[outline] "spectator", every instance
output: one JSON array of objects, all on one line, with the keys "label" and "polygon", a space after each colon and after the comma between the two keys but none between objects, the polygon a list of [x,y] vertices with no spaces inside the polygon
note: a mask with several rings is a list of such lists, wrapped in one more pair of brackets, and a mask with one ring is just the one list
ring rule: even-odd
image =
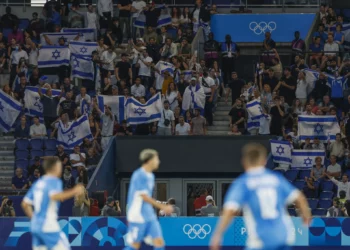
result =
[{"label": "spectator", "polygon": [[63,185],[63,189],[72,189],[70,188],[74,187],[75,183],[74,177],[72,175],[72,170],[71,166],[66,166],[63,173],[62,177]]},{"label": "spectator", "polygon": [[297,83],[295,78],[291,75],[291,69],[287,67],[287,68],[284,69],[284,77],[282,77],[280,81],[274,90],[275,91],[279,90],[279,95],[284,97],[289,106],[291,106],[293,101],[295,98],[295,91]]},{"label": "spectator", "polygon": [[327,168],[326,176],[331,176],[338,179],[341,175],[341,166],[337,163],[336,159],[337,160],[336,156],[332,155],[330,157],[330,163],[331,163]]},{"label": "spectator", "polygon": [[[146,6],[146,4],[144,0],[137,0],[133,1],[131,6],[130,11],[132,14],[131,24],[132,38],[133,39],[135,40],[136,38],[136,36],[137,30],[140,34],[140,29],[136,28],[134,25],[136,20],[139,15],[143,10]],[[149,40],[144,40],[147,41]]]},{"label": "spectator", "polygon": [[174,114],[172,110],[170,110],[170,104],[168,100],[165,100],[163,103],[163,108],[161,113],[161,117],[158,123],[158,131],[157,133],[158,135],[167,136],[174,134],[175,126],[175,119]]},{"label": "spectator", "polygon": [[117,135],[118,136],[131,136],[133,135],[132,130],[132,128],[131,127],[127,125],[127,121],[125,120],[124,119],[121,123],[121,125],[118,130]]},{"label": "spectator", "polygon": [[101,157],[97,154],[95,149],[93,148],[89,148],[87,151],[86,166],[89,171],[92,170],[94,170],[97,166],[99,162]]},{"label": "spectator", "polygon": [[315,186],[314,180],[311,178],[305,177],[305,184],[306,184],[303,189],[303,191],[307,197],[314,198],[318,197],[317,196],[317,190]]},{"label": "spectator", "polygon": [[17,190],[23,190],[27,189],[28,185],[27,180],[23,174],[23,170],[21,168],[17,168],[15,171],[15,175],[16,176],[12,177],[12,189]]},{"label": "spectator", "polygon": [[215,202],[212,196],[208,195],[205,199],[206,203],[206,206],[203,206],[200,210],[200,212],[201,216],[212,217],[216,217],[220,216],[220,212],[219,208],[215,205]]},{"label": "spectator", "polygon": [[17,83],[14,90],[14,94],[15,98],[19,101],[22,102],[24,101],[24,97],[25,89],[27,85],[27,80],[25,75],[23,74],[25,73],[22,73],[18,75],[20,80],[18,85]]},{"label": "spectator", "polygon": [[81,184],[85,186],[83,187],[86,187],[88,183],[88,178],[87,171],[84,169],[80,169],[80,171],[78,171],[78,176],[75,181],[75,184]]},{"label": "spectator", "polygon": [[113,7],[113,1],[111,0],[98,0],[97,5],[98,13],[100,17],[100,28],[102,29],[106,29],[111,21],[114,12]]},{"label": "spectator", "polygon": [[268,51],[272,49],[275,49],[276,45],[275,41],[271,38],[271,34],[270,32],[266,32],[265,34],[265,38],[263,42],[263,49],[267,50]]},{"label": "spectator", "polygon": [[[236,73],[235,71],[231,73],[231,78],[229,82],[228,83],[228,87],[229,87],[231,91],[232,105],[234,104],[237,99],[238,98],[240,97],[242,88],[245,84],[244,80],[243,80],[239,78],[238,77],[237,71]],[[227,90],[226,95],[226,103],[230,93]]]},{"label": "spectator", "polygon": [[139,65],[139,69],[138,76],[141,78],[143,86],[147,89],[151,86],[153,86],[152,82],[151,81],[151,67],[153,60],[151,57],[149,57],[147,50],[143,50],[142,55],[141,57],[139,53],[139,56],[137,62]]},{"label": "spectator", "polygon": [[319,26],[318,31],[314,32],[313,36],[313,40],[314,44],[317,37],[320,37],[320,44],[323,48],[323,46],[327,40],[327,35],[325,31],[324,33],[325,27],[326,26],[322,23],[320,23]]},{"label": "spectator", "polygon": [[31,187],[41,176],[41,174],[38,168],[36,170],[35,168],[33,175],[31,175],[28,179],[29,187]]},{"label": "spectator", "polygon": [[177,107],[179,106],[179,102],[182,102],[182,99],[180,94],[177,88],[177,85],[173,82],[171,82],[168,86],[168,87],[167,91],[165,95],[165,99],[169,101],[170,105],[170,109],[174,112],[176,108]]},{"label": "spectator", "polygon": [[281,104],[281,100],[280,97],[275,97],[274,100],[275,106],[272,107],[270,111],[271,117],[272,115],[270,126],[270,131],[271,135],[276,135],[281,136],[282,134],[282,126],[285,109],[284,108]]},{"label": "spectator", "polygon": [[[324,46],[324,55],[322,59],[322,64],[329,60],[335,59],[337,56],[339,57],[338,52],[339,52],[339,46],[338,44],[334,42],[334,39],[332,34],[330,34],[329,33],[327,42]],[[340,61],[340,57],[339,59],[339,63]],[[338,64],[340,65],[340,63]]]},{"label": "spectator", "polygon": [[110,107],[106,105],[105,108],[105,113],[102,113],[100,109],[98,107],[96,101],[95,104],[95,111],[96,109],[101,118],[102,122],[101,137],[102,135],[101,143],[102,151],[104,151],[106,150],[110,140],[112,138],[113,134],[113,130],[115,121],[115,117],[112,112]]},{"label": "spectator", "polygon": [[32,18],[30,21],[29,29],[32,30],[35,38],[38,39],[40,38],[40,34],[44,32],[45,28],[45,23],[43,19],[38,17],[38,13],[33,11]]},{"label": "spectator", "polygon": [[119,201],[115,201],[112,196],[108,197],[105,205],[102,209],[101,212],[101,216],[120,216],[121,214],[121,210],[119,205]]},{"label": "spectator", "polygon": [[183,116],[179,116],[179,123],[176,125],[175,132],[176,130],[175,134],[178,135],[190,135],[191,131],[191,127],[190,124],[189,124],[184,121],[184,117]]},{"label": "spectator", "polygon": [[213,126],[213,100],[216,89],[216,86],[214,80],[210,77],[209,76],[207,71],[203,71],[203,76],[199,78],[199,82],[204,91],[206,98],[204,110],[206,119],[207,119],[208,125],[209,126]]},{"label": "spectator", "polygon": [[13,39],[15,39],[17,43],[22,45],[23,43],[24,45],[24,39],[23,32],[20,30],[18,30],[18,24],[15,24],[12,29],[12,31],[8,36],[8,40],[11,41]]},{"label": "spectator", "polygon": [[204,43],[204,47],[205,55],[204,53],[205,59],[205,60],[207,63],[207,65],[212,65],[213,61],[215,61],[219,59],[219,55],[218,53],[220,49],[220,44],[215,40],[214,39],[214,35],[212,31],[208,36],[208,40]]},{"label": "spectator", "polygon": [[135,84],[131,86],[131,95],[137,98],[138,100],[141,97],[145,97],[146,93],[145,85],[144,87],[141,83],[141,79],[140,77],[136,77],[135,82]]},{"label": "spectator", "polygon": [[312,149],[315,150],[325,150],[325,147],[323,143],[321,143],[318,137],[315,137],[314,140],[314,144],[313,142]]},{"label": "spectator", "polygon": [[38,92],[39,93],[41,102],[42,102],[43,108],[43,113],[45,125],[48,130],[49,127],[50,129],[52,124],[56,121],[57,117],[57,108],[61,97],[63,93],[62,94],[62,91],[60,96],[55,96],[55,98],[52,94],[52,89],[50,88],[46,89],[46,93],[45,96],[42,92],[42,90],[40,86]]},{"label": "spectator", "polygon": [[41,160],[39,156],[36,156],[34,159],[34,164],[30,166],[28,166],[27,170],[28,176],[26,177],[30,177],[33,176],[35,170],[38,169],[41,176],[42,175],[44,174],[44,170],[41,164]]},{"label": "spectator", "polygon": [[11,13],[11,7],[9,6],[7,6],[5,12],[6,10],[6,14],[4,14],[1,18],[1,28],[4,29],[11,29],[16,25],[18,25],[19,21],[18,17],[15,15]]},{"label": "spectator", "polygon": [[116,64],[115,71],[115,76],[118,82],[119,82],[122,80],[123,80],[128,84],[132,85],[132,79],[133,77],[130,63],[127,60],[127,54],[123,53],[121,56],[121,61]]},{"label": "spectator", "polygon": [[160,15],[160,10],[156,8],[154,2],[149,2],[151,3],[147,4],[144,12],[145,18],[146,16],[146,21],[145,26],[148,27],[156,28],[158,25],[158,19]]},{"label": "spectator", "polygon": [[47,132],[46,127],[42,124],[41,124],[38,116],[34,116],[36,117],[33,117],[33,125],[30,126],[30,133],[29,133],[31,138],[46,138],[47,136]]},{"label": "spectator", "polygon": [[238,136],[242,135],[242,134],[239,130],[237,125],[233,125],[231,128],[231,130],[232,131],[228,132],[228,135]]},{"label": "spectator", "polygon": [[329,85],[325,74],[321,72],[318,80],[316,80],[314,89],[313,90],[311,93],[311,95],[315,98],[317,102],[322,102],[322,98],[330,93],[330,89],[331,90]]},{"label": "spectator", "polygon": [[131,4],[132,4],[131,0],[122,0],[118,1],[117,7],[119,10],[119,17],[121,29],[122,29],[123,31],[125,26],[125,30],[127,39],[130,39],[131,37],[130,19],[131,9]]},{"label": "spectator", "polygon": [[195,215],[199,216],[201,212],[201,208],[207,205],[206,198],[208,195],[208,191],[206,189],[202,189],[200,192],[200,196],[199,197],[195,199],[194,203]]},{"label": "spectator", "polygon": [[224,85],[227,86],[231,73],[235,71],[235,61],[236,59],[239,55],[240,49],[236,43],[232,42],[231,37],[231,36],[227,34],[225,38],[225,42],[221,44],[221,49],[222,59],[221,66],[222,64],[222,69]]},{"label": "spectator", "polygon": [[305,63],[304,59],[300,55],[296,55],[294,60],[295,64],[294,63],[291,67],[292,74],[294,78],[298,78],[298,76],[301,71],[302,70],[306,68],[308,68],[306,64]]},{"label": "spectator", "polygon": [[83,101],[84,99],[86,103],[86,104],[90,106],[91,102],[91,98],[90,95],[87,94],[87,89],[85,87],[81,87],[80,90],[80,94],[77,95],[75,99],[75,104],[76,102],[77,107],[80,107]]},{"label": "spectator", "polygon": [[176,207],[176,202],[174,198],[170,198],[169,200],[168,198],[167,204],[172,206],[173,207],[173,211],[172,213],[168,215],[163,212],[165,211],[160,210],[159,214],[162,216],[167,217],[180,217],[181,215],[180,209],[177,205]]},{"label": "spectator", "polygon": [[79,11],[79,4],[75,3],[73,3],[71,7],[71,10],[68,15],[68,21],[70,28],[84,28],[84,17]]},{"label": "spectator", "polygon": [[333,205],[332,207],[328,209],[326,217],[348,217],[347,210],[346,211],[345,207],[340,207],[339,198],[337,197],[333,199]]},{"label": "spectator", "polygon": [[173,43],[172,38],[166,38],[164,46],[161,48],[160,53],[161,51],[161,56],[167,58],[171,58],[177,55],[178,54],[177,47],[175,43]]},{"label": "spectator", "polygon": [[8,198],[7,196],[3,196],[0,208],[0,217],[16,217],[15,211],[13,205],[13,201]]},{"label": "spectator", "polygon": [[330,99],[329,95],[325,95],[324,97],[323,95],[323,101],[319,104],[319,108],[323,113],[324,114],[325,114],[329,113],[330,109],[334,107],[333,103],[330,100]]},{"label": "spectator", "polygon": [[167,30],[166,26],[162,26],[160,29],[160,35],[158,35],[157,39],[157,43],[161,45],[164,45],[166,43],[166,39],[168,38],[172,38],[170,34],[167,31]]},{"label": "spectator", "polygon": [[309,50],[311,53],[309,60],[309,64],[312,65],[316,62],[316,63],[319,67],[321,65],[321,61],[323,52],[324,49],[322,44],[321,43],[321,37],[315,37],[313,43],[309,46]]},{"label": "spectator", "polygon": [[80,151],[80,147],[81,146],[77,145],[74,147],[74,151],[71,155],[70,153],[70,163],[72,164],[72,168],[75,169],[77,169],[79,171],[81,169],[85,169],[86,167],[85,163],[86,157],[85,153],[81,153]]},{"label": "spectator", "polygon": [[300,33],[299,31],[295,31],[294,36],[295,38],[292,42],[292,52],[293,50],[294,54],[299,55],[304,54],[305,50],[305,44],[304,40],[300,38]]},{"label": "spectator", "polygon": [[85,188],[84,193],[84,194],[79,196],[75,196],[74,200],[74,204],[73,209],[72,216],[79,217],[84,217],[89,216],[90,205],[90,199],[89,199],[87,190]]},{"label": "spectator", "polygon": [[17,74],[18,74],[17,69],[19,64],[20,66],[25,62],[29,60],[27,52],[22,49],[24,45],[20,44],[16,44],[15,49],[15,50],[11,52],[10,57],[10,61],[9,63],[11,64],[10,73],[10,78],[9,82],[11,89],[13,84],[13,83]]},{"label": "spectator", "polygon": [[336,135],[336,140],[333,142],[328,141],[327,151],[328,151],[330,155],[332,155],[336,157],[337,161],[341,161],[344,159],[344,155],[345,149],[343,142],[341,140],[341,135],[342,134],[338,133]]},{"label": "spectator", "polygon": [[26,116],[22,116],[20,120],[20,122],[16,127],[14,134],[14,138],[17,139],[29,139],[30,128],[29,127],[26,120]]},{"label": "spectator", "polygon": [[238,98],[230,111],[228,115],[229,115],[230,124],[229,125],[231,129],[234,125],[237,125],[238,129],[241,133],[244,133],[245,127],[245,122],[246,112],[243,106],[241,99]]},{"label": "spectator", "polygon": [[57,148],[57,152],[55,156],[57,156],[60,160],[63,166],[64,167],[65,167],[70,164],[69,160],[69,156],[64,151],[64,146],[62,145],[58,145]]},{"label": "spectator", "polygon": [[[103,52],[102,51],[101,60],[103,62],[102,66],[101,73],[106,73],[104,72],[109,71],[113,76],[115,68],[116,67],[114,67],[117,56],[115,52],[114,51],[114,45],[110,46],[109,45],[108,49]],[[122,55],[122,60],[125,55],[123,53]],[[118,81],[118,78],[116,74],[117,79]]]},{"label": "spectator", "polygon": [[[206,119],[202,116],[201,115],[201,109],[195,109],[195,117],[193,118],[191,118],[191,134],[194,135],[206,135]],[[189,122],[188,119],[187,114],[186,112],[186,116],[187,122]]]},{"label": "spectator", "polygon": [[346,193],[346,198],[347,200],[350,199],[350,183],[348,181],[348,176],[347,174],[343,174],[342,179],[342,181],[339,181],[334,178],[334,177],[327,175],[327,176],[337,187],[338,192],[337,196],[339,199],[340,195],[340,191],[341,193],[342,191]]},{"label": "spectator", "polygon": [[315,160],[315,164],[311,170],[310,175],[310,177],[314,179],[314,181],[319,181],[324,178],[326,173],[325,172],[325,168],[322,164],[322,158],[320,157],[316,157]]},{"label": "spectator", "polygon": [[344,51],[344,45],[343,45],[345,40],[345,36],[343,32],[342,33],[343,26],[342,28],[342,24],[337,24],[336,27],[336,32],[334,32],[334,39],[335,43],[339,45],[339,51],[342,52]]},{"label": "spectator", "polygon": [[70,92],[66,92],[66,95],[65,100],[64,100],[60,102],[59,113],[62,114],[68,114],[69,120],[71,121],[75,119],[75,114],[77,107],[77,105],[73,99],[73,95],[72,91],[68,91]]}]

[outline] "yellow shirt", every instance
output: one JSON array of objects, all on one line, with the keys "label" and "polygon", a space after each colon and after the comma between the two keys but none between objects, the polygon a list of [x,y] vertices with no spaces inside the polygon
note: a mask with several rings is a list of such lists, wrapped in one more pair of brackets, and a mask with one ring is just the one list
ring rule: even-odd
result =
[{"label": "yellow shirt", "polygon": [[173,82],[173,78],[171,77],[166,78],[168,79],[164,79],[162,87],[162,94],[163,94],[165,95],[167,90],[170,83]]}]

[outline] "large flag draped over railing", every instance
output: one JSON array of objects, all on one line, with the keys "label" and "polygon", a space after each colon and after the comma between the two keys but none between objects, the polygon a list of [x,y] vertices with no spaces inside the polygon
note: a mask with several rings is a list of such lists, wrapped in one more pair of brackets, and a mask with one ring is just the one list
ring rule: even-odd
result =
[{"label": "large flag draped over railing", "polygon": [[274,163],[289,164],[289,166],[292,162],[292,147],[290,143],[291,142],[286,141],[272,140],[270,140],[271,149],[271,153],[273,158]]},{"label": "large flag draped over railing", "polygon": [[[73,40],[78,38],[76,37],[80,34],[76,32],[71,32],[69,33],[42,33],[40,36],[40,43],[43,45],[48,45],[45,40],[44,35],[46,35],[53,45],[58,45],[58,43],[59,39],[63,38],[65,42],[66,45],[68,45],[69,41],[73,41]],[[85,41],[85,37],[83,36],[79,36],[78,41],[82,41],[81,42]]]},{"label": "large flag draped over railing", "polygon": [[123,96],[113,96],[99,95],[97,99],[99,110],[104,113],[105,111],[105,105],[109,106],[110,107],[113,114],[117,117],[117,121],[120,123],[124,120],[126,119],[125,110],[125,97]]},{"label": "large flag draped over railing", "polygon": [[38,68],[45,68],[58,67],[64,65],[69,66],[70,62],[70,51],[68,47],[64,46],[42,46],[39,51],[38,62]]},{"label": "large flag draped over railing", "polygon": [[57,142],[62,145],[67,149],[71,149],[75,147],[76,145],[80,145],[82,144],[84,139],[87,138],[91,140],[93,137],[91,133],[88,117],[87,115],[83,115],[78,119],[72,122],[68,127],[64,126],[62,122],[60,121],[59,120]]},{"label": "large flag draped over railing", "polygon": [[161,117],[162,107],[161,96],[159,92],[158,94],[148,100],[146,104],[142,104],[134,98],[128,98],[125,105],[126,107],[127,122],[130,124],[139,124],[150,123],[155,121],[159,121]]},{"label": "large flag draped over railing", "polygon": [[300,140],[303,141],[308,138],[312,141],[316,137],[320,139],[321,141],[325,142],[329,140],[334,141],[337,133],[340,133],[340,128],[336,116],[310,116],[300,115],[298,118],[298,135]]},{"label": "large flag draped over railing", "polygon": [[317,157],[321,157],[322,161],[322,164],[324,164],[325,155],[325,151],[323,150],[293,150],[292,153],[292,167],[305,168],[311,168],[314,164],[315,166],[315,158]]},{"label": "large flag draped over railing", "polygon": [[22,104],[1,90],[0,91],[0,126],[5,132],[9,132],[9,131],[15,122],[22,110]]}]

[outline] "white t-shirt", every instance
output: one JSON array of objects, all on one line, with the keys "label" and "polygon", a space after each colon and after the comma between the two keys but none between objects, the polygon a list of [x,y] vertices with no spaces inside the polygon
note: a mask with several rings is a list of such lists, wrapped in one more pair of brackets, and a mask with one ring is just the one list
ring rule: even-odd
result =
[{"label": "white t-shirt", "polygon": [[38,49],[31,49],[31,51],[29,53],[29,61],[28,61],[30,65],[34,65],[37,66],[38,64]]},{"label": "white t-shirt", "polygon": [[144,97],[146,95],[145,88],[141,83],[138,87],[135,83],[133,86],[132,84],[131,91],[131,95],[135,96],[136,97]]},{"label": "white t-shirt", "polygon": [[268,114],[267,118],[263,117],[258,121],[260,121],[259,134],[264,135],[269,135],[270,133],[270,128],[271,116],[269,115]]},{"label": "white t-shirt", "polygon": [[204,80],[206,84],[204,84],[208,87],[203,86],[203,80],[202,82],[203,77],[200,77],[199,79],[199,83],[200,83],[202,88],[204,89],[204,93],[207,95],[208,95],[212,92],[211,89],[212,86],[216,86],[214,79],[213,79],[210,77],[204,78]]},{"label": "white t-shirt", "polygon": [[[164,123],[165,119],[171,120],[169,121],[174,121],[175,119],[173,111],[169,110],[171,109],[166,110],[163,108],[161,112],[161,119],[159,120],[158,127],[167,128],[171,128],[171,124],[168,125],[170,126],[165,126]],[[164,117],[165,114],[165,118]]]},{"label": "white t-shirt", "polygon": [[24,57],[27,61],[28,59],[28,55],[26,51],[22,50],[20,51],[14,51],[12,52],[10,58],[11,56],[11,64],[18,64],[20,59],[20,58]]},{"label": "white t-shirt", "polygon": [[331,52],[338,52],[339,50],[339,45],[337,43],[333,42],[332,44],[326,43],[325,43],[324,47],[324,51],[326,51],[325,54],[327,56],[336,56],[336,53],[328,53]]},{"label": "white t-shirt", "polygon": [[176,132],[180,135],[189,135],[189,133],[188,133],[190,130],[190,126],[189,124],[185,122],[183,126],[180,125],[182,124],[177,124],[176,127]]},{"label": "white t-shirt", "polygon": [[132,8],[133,6],[137,11],[136,13],[135,11],[132,15],[133,18],[137,18],[144,7],[146,7],[146,3],[142,0],[139,1],[135,0],[134,0],[132,4]]},{"label": "white t-shirt", "polygon": [[[74,154],[70,154],[70,160],[79,161],[80,161],[80,157],[79,154],[78,154],[72,153]],[[85,167],[85,163],[79,162],[80,163],[72,164],[72,167],[76,167],[81,166]],[[85,153],[80,153],[82,156],[83,157],[86,159],[86,157]]]},{"label": "white t-shirt", "polygon": [[94,13],[87,12],[87,24],[88,22],[87,28],[97,29],[96,25],[97,21],[97,15],[98,14]]},{"label": "white t-shirt", "polygon": [[104,63],[102,67],[107,70],[111,71],[115,69],[115,63],[116,57],[117,57],[115,52],[109,53],[109,51],[105,51],[102,53],[101,60],[102,61],[106,63],[105,65]]},{"label": "white t-shirt", "polygon": [[341,166],[337,163],[333,166],[334,165],[330,165],[327,167],[327,171],[331,173],[334,173],[341,172]]},{"label": "white t-shirt", "polygon": [[77,103],[80,105],[82,100],[85,99],[87,103],[91,103],[91,97],[87,94],[86,93],[84,98],[82,98],[81,94],[80,94],[76,96],[75,101]]},{"label": "white t-shirt", "polygon": [[30,126],[30,135],[31,137],[36,135],[42,135],[46,136],[47,135],[47,131],[45,125],[41,124],[37,125],[34,124]]},{"label": "white t-shirt", "polygon": [[297,80],[297,84],[296,93],[295,91],[296,98],[300,98],[304,99],[307,98],[307,90],[308,86],[306,82],[307,81],[301,80]]},{"label": "white t-shirt", "polygon": [[[142,76],[149,76],[150,78],[151,74],[151,68],[150,66],[146,66],[141,60],[138,61],[140,65],[139,71],[139,75]],[[150,63],[154,60],[150,57],[145,57],[147,58],[143,58],[143,62],[144,61],[148,63]]]}]

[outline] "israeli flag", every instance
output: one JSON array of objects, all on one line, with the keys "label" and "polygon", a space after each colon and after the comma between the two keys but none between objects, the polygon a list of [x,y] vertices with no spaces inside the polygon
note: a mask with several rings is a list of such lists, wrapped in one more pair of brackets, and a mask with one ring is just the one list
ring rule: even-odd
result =
[{"label": "israeli flag", "polygon": [[[63,28],[61,34],[72,33],[82,34],[85,38],[86,40],[91,41],[95,41],[97,40],[95,36],[96,32],[95,33],[95,29],[89,28]],[[71,40],[73,40],[72,38]]]},{"label": "israeli flag", "polygon": [[167,10],[163,11],[162,10],[163,14],[162,12],[158,19],[157,26],[158,29],[164,26],[170,25],[172,23],[172,19],[170,15]]},{"label": "israeli flag", "polygon": [[83,56],[91,56],[93,51],[95,51],[97,48],[97,43],[95,42],[83,42],[71,41],[69,44],[69,48],[71,52],[71,54],[77,54]]},{"label": "israeli flag", "polygon": [[88,117],[87,115],[83,115],[78,119],[73,122],[67,127],[63,125],[62,121],[59,121],[57,142],[62,145],[67,149],[73,149],[76,145],[80,145],[82,144],[84,139],[87,138],[91,140],[93,137],[91,133]]},{"label": "israeli flag", "polygon": [[93,80],[94,78],[94,67],[91,56],[81,56],[76,54],[72,54],[71,58],[72,72],[72,77],[75,77],[81,79]]},{"label": "israeli flag", "polygon": [[[39,87],[35,87],[28,86],[25,90],[24,101],[25,105],[25,109],[26,115],[31,116],[38,116],[40,120],[43,120],[43,107],[42,103],[40,99],[40,96],[38,92]],[[61,90],[52,89],[52,95],[53,97],[58,96],[61,94]],[[41,90],[44,95],[46,94],[47,89],[42,88]]]},{"label": "israeli flag", "polygon": [[1,90],[0,91],[0,126],[5,132],[9,132],[15,122],[17,118],[20,114],[22,110],[22,104]]},{"label": "israeli flag", "polygon": [[89,114],[90,112],[91,104],[89,104],[84,98],[80,103],[80,114]]},{"label": "israeli flag", "polygon": [[316,137],[325,142],[329,140],[334,141],[337,133],[340,133],[340,128],[336,116],[310,116],[300,115],[298,118],[298,135],[300,140],[303,141],[308,138],[312,141]]},{"label": "israeli flag", "polygon": [[246,106],[246,107],[248,114],[250,114],[252,120],[261,120],[259,119],[265,116],[265,114],[263,112],[260,101],[254,100],[252,101],[247,103]]},{"label": "israeli flag", "polygon": [[273,158],[274,163],[289,164],[289,166],[292,162],[292,147],[290,143],[291,142],[286,141],[272,140],[270,140],[271,149],[271,153]]},{"label": "israeli flag", "polygon": [[181,74],[184,74],[184,80],[188,82],[190,82],[192,77],[192,70],[185,70],[181,72],[183,73]]},{"label": "israeli flag", "polygon": [[146,21],[146,16],[145,16],[143,11],[142,11],[135,20],[134,25],[135,29],[136,28],[144,29]]},{"label": "israeli flag", "polygon": [[70,62],[70,51],[68,47],[56,46],[42,46],[39,51],[38,64],[38,68],[47,68],[58,67],[64,65],[69,66]]},{"label": "israeli flag", "polygon": [[325,151],[323,150],[293,150],[292,155],[292,167],[303,168],[312,168],[313,165],[315,165],[315,158],[317,157],[321,157],[322,159],[322,164],[324,164],[325,155]]},{"label": "israeli flag", "polygon": [[248,115],[247,126],[247,130],[250,131],[255,129],[259,129],[260,127],[260,121],[258,120],[252,120],[249,114]]},{"label": "israeli flag", "polygon": [[[68,33],[42,33],[40,36],[40,42],[42,45],[46,45],[48,46],[50,45],[46,43],[44,36],[45,34],[54,45],[58,45],[58,43],[59,39],[63,38],[65,42],[65,45],[68,45],[69,41],[74,41],[72,40],[76,39],[79,34],[80,33],[75,32],[72,32]],[[77,40],[82,42],[85,41],[85,37],[83,36],[79,36],[79,40]]]},{"label": "israeli flag", "polygon": [[196,86],[189,85],[188,88],[187,86],[183,95],[182,108],[185,112],[186,111],[190,109],[199,109],[203,112],[204,111],[205,103],[205,94],[203,89],[200,84],[196,84]]},{"label": "israeli flag", "polygon": [[175,66],[171,63],[163,61],[159,61],[155,67],[157,69],[161,72],[159,73],[162,74],[166,71],[170,73],[171,76],[173,76],[175,71]]},{"label": "israeli flag", "polygon": [[129,124],[141,124],[150,123],[155,121],[159,121],[161,117],[162,107],[161,96],[159,92],[158,94],[148,100],[146,104],[142,104],[134,98],[128,98],[125,105],[126,106],[127,122]]},{"label": "israeli flag", "polygon": [[120,123],[124,120],[126,119],[125,110],[125,97],[123,96],[113,96],[99,95],[97,98],[98,106],[102,113],[103,112],[104,114],[105,110],[105,105],[109,106],[110,107],[113,114],[117,117],[117,121]]}]

